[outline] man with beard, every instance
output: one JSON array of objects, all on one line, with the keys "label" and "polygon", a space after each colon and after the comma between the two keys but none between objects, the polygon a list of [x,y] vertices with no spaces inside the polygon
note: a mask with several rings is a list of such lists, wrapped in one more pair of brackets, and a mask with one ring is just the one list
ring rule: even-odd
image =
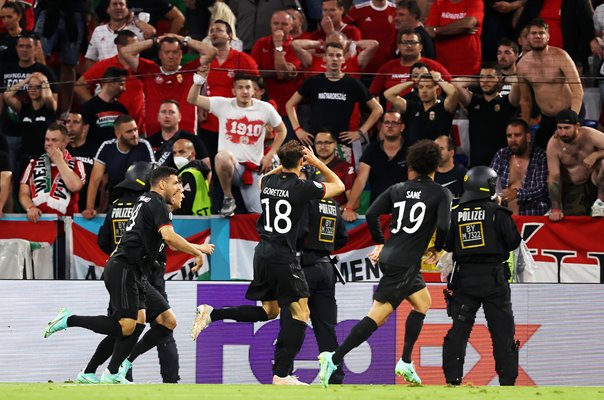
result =
[{"label": "man with beard", "polygon": [[548,188],[552,206],[549,219],[554,222],[562,220],[565,215],[589,215],[591,201],[591,217],[604,217],[604,133],[588,127],[580,127],[578,115],[573,110],[567,109],[556,114],[557,129],[556,133],[549,141],[547,149],[547,158],[549,175],[548,180]]},{"label": "man with beard", "polygon": [[314,143],[316,156],[331,170],[341,179],[345,186],[345,192],[333,198],[339,206],[343,206],[346,202],[355,178],[355,171],[353,166],[340,158],[337,154],[337,138],[329,130],[321,130],[315,136],[315,141]]},{"label": "man with beard", "polygon": [[516,215],[540,216],[546,214],[550,204],[547,189],[547,178],[548,174],[547,157],[543,149],[531,144],[531,135],[528,124],[523,119],[515,119],[507,125],[506,132],[507,146],[499,150],[495,155],[491,163],[491,168],[498,174],[501,193],[502,205],[506,206]]},{"label": "man with beard", "polygon": [[[406,126],[405,135],[405,140],[409,146],[421,139],[435,140],[437,136],[451,134],[452,120],[457,108],[458,96],[458,91],[455,86],[444,80],[439,72],[432,71],[428,74],[421,75],[416,83],[420,102],[408,101],[404,98],[399,96],[399,93],[404,92],[415,85],[415,81],[411,80],[394,86],[384,92],[384,97],[393,104],[395,108],[403,114]],[[446,96],[444,100],[439,99],[439,89],[445,92]]]},{"label": "man with beard", "polygon": [[[108,174],[108,187],[110,198],[114,200],[117,196],[111,194],[115,185],[123,180],[128,167],[135,161],[139,161],[154,162],[154,157],[150,144],[144,139],[139,138],[138,133],[138,128],[133,118],[127,115],[121,115],[114,122],[115,139],[105,141],[100,146],[95,158],[88,188],[86,209],[82,211],[82,215],[89,220],[96,215],[95,203],[104,174]],[[106,209],[107,205],[102,200],[100,208],[103,212]],[[101,199],[105,200],[102,194]]]},{"label": "man with beard", "polygon": [[556,129],[556,115],[561,111],[569,108],[579,114],[582,108],[583,90],[576,65],[565,50],[548,45],[549,37],[549,26],[541,19],[535,19],[528,24],[529,32],[528,38],[532,51],[524,54],[517,67],[520,86],[520,103],[522,119],[529,122],[533,100],[541,110],[541,120],[536,135],[536,145],[545,148]]},{"label": "man with beard", "polygon": [[471,166],[483,165],[488,166],[497,150],[506,145],[506,136],[505,132],[507,124],[517,114],[518,96],[514,88],[509,96],[501,96],[500,91],[503,80],[501,68],[497,64],[491,63],[486,63],[481,66],[479,82],[482,94],[473,93],[463,86],[463,84],[455,83],[459,91],[459,101],[467,110],[469,122],[470,162]]},{"label": "man with beard", "polygon": [[507,38],[503,38],[498,42],[497,53],[497,63],[502,70],[503,78],[503,85],[501,91],[501,95],[507,95],[511,92],[512,84],[517,83],[517,76],[516,65],[519,55],[519,47],[517,43]]}]

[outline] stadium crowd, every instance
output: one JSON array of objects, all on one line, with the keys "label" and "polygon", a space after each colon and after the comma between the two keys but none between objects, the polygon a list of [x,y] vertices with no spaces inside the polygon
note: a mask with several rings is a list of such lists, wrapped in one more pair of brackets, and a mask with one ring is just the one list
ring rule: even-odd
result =
[{"label": "stadium crowd", "polygon": [[[34,222],[44,213],[66,215],[81,212],[87,219],[105,211],[121,194],[117,186],[132,163],[140,160],[174,167],[192,177],[185,189],[186,212],[198,215],[258,212],[258,204],[246,195],[255,177],[276,164],[279,145],[295,138],[310,147],[344,181],[347,190],[337,199],[345,220],[353,221],[390,185],[407,180],[405,155],[409,146],[421,139],[437,140],[443,158],[434,180],[451,189],[457,199],[462,195],[461,180],[466,168],[482,165],[494,167],[499,176],[498,191],[505,205],[518,215],[546,215],[555,222],[567,215],[604,216],[604,112],[598,121],[585,119],[584,88],[590,81],[583,78],[603,75],[598,67],[604,57],[604,7],[598,0],[397,0],[335,0],[213,1],[187,0],[0,0],[0,90],[0,213],[24,213]],[[190,99],[235,96],[234,77],[238,72],[253,76],[254,85],[241,95],[269,101],[273,107],[268,124],[251,128],[229,118],[229,108],[208,100],[206,108]],[[469,150],[461,151],[458,121],[468,119]],[[203,82],[193,80],[197,70],[204,71]],[[258,138],[265,152],[257,156]],[[599,88],[604,98],[604,80]]]}]

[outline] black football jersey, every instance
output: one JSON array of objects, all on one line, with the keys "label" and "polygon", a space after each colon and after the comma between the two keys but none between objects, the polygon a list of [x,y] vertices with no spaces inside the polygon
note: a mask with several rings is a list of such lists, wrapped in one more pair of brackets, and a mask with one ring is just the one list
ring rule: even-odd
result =
[{"label": "black football jersey", "polygon": [[[451,193],[428,177],[419,178],[394,185],[379,196],[369,208],[366,215],[367,223],[372,237],[375,242],[384,245],[379,258],[382,263],[402,266],[419,265],[422,257],[435,231],[437,232],[435,247],[440,250],[444,245],[450,222],[450,213],[452,197]],[[384,236],[380,226],[379,215],[392,213],[390,227],[390,239],[384,243]]]},{"label": "black football jersey", "polygon": [[301,180],[295,173],[281,173],[265,176],[261,181],[261,199],[262,213],[257,223],[257,230],[260,236],[260,242],[256,249],[256,256],[278,264],[290,264],[295,258],[296,241],[299,221],[306,208],[306,203],[311,200],[324,198],[325,187],[322,183]]},{"label": "black football jersey", "polygon": [[142,268],[154,262],[165,245],[162,237],[159,231],[163,226],[172,225],[172,214],[163,198],[157,192],[149,191],[138,197],[128,221],[124,227],[121,239],[113,255],[126,257],[133,265],[138,265]]}]

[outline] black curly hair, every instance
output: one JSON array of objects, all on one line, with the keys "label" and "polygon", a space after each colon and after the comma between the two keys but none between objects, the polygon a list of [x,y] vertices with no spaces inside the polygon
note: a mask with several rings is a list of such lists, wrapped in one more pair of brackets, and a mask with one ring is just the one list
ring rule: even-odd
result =
[{"label": "black curly hair", "polygon": [[428,175],[435,172],[440,161],[441,157],[439,146],[434,141],[426,139],[421,139],[410,147],[407,154],[406,159],[408,167],[420,175]]}]

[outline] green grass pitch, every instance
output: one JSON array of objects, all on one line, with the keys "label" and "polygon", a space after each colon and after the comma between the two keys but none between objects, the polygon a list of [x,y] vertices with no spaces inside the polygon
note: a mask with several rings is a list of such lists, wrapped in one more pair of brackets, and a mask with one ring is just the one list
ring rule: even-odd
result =
[{"label": "green grass pitch", "polygon": [[82,385],[65,383],[13,384],[0,384],[0,391],[2,399],[21,400],[46,399],[91,400],[99,399],[110,400],[176,400],[180,399],[245,400],[372,400],[467,400],[523,400],[530,399],[547,400],[551,399],[586,400],[604,400],[604,387],[499,387],[495,386],[483,387],[467,385],[456,387],[434,386],[422,386],[414,387],[403,385],[351,385],[335,386],[325,389],[317,385],[306,387],[291,387],[264,385],[155,385],[144,384],[111,386],[113,385]]}]

